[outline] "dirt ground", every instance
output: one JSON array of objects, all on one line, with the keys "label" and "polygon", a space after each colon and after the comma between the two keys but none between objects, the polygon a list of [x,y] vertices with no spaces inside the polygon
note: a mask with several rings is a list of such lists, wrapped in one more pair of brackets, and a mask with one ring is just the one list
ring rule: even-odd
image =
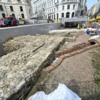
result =
[{"label": "dirt ground", "polygon": [[73,80],[77,81],[75,82],[80,82],[91,81],[95,78],[92,77],[94,77],[93,75],[94,71],[92,66],[92,62],[91,59],[92,61],[90,54],[90,53],[92,50],[85,52],[74,56],[69,58],[66,58],[60,66],[55,70],[51,73],[50,72],[51,76],[46,83],[47,84],[51,84],[64,83],[68,84]]},{"label": "dirt ground", "polygon": [[82,34],[78,33],[73,33],[71,34],[76,36],[76,40],[72,42],[68,42],[67,44],[63,45],[61,49],[62,49],[66,48],[64,49],[68,48],[72,47],[72,46],[86,42],[87,42],[90,37],[83,32]]},{"label": "dirt ground", "polygon": [[[39,84],[41,87],[41,83],[44,87],[38,90],[44,90],[46,91],[44,92],[49,93],[55,89],[59,83],[63,83],[67,85],[67,86],[73,84],[87,83],[86,84],[86,85],[90,85],[91,81],[92,82],[93,82],[94,78],[94,70],[92,64],[92,59],[91,52],[95,49],[92,49],[90,50],[77,55],[73,56],[69,58],[67,58],[63,61],[59,67],[47,75],[45,76],[41,76],[41,78],[37,83],[37,88],[39,88]],[[85,34],[82,34],[78,36],[75,42],[70,42],[64,45],[61,49],[64,49],[69,48],[77,44],[81,44],[82,43],[87,42],[90,37]],[[94,87],[95,83],[92,83],[91,85],[91,86],[93,85]],[[36,92],[32,91],[31,90],[31,94]],[[44,88],[45,86],[45,89]]]},{"label": "dirt ground", "polygon": [[[89,82],[87,81],[92,82],[94,79],[94,70],[92,65],[92,61],[91,52],[95,49],[91,49],[93,50],[90,50],[86,52],[84,52],[80,54],[70,57],[71,58],[66,58],[58,68],[49,74],[49,77],[46,82],[46,87],[50,89],[50,87],[51,89],[53,84],[65,83],[67,85],[72,83],[73,84],[72,82],[74,81],[76,83]],[[69,48],[77,44],[80,44],[88,41],[89,37],[87,35],[83,34],[79,36],[78,37],[75,42],[69,42],[65,47],[65,45],[61,48],[65,49],[63,48]]]}]

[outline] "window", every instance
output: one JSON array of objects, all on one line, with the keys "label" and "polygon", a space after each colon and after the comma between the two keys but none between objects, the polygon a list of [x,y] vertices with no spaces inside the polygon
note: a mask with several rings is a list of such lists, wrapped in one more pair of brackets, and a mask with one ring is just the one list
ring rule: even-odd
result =
[{"label": "window", "polygon": [[5,16],[5,14],[3,12],[2,15],[3,19]]},{"label": "window", "polygon": [[11,2],[11,0],[8,0],[8,2]]},{"label": "window", "polygon": [[64,4],[62,7],[62,10],[64,10]]},{"label": "window", "polygon": [[81,13],[81,15],[84,15],[84,10],[82,10]]},{"label": "window", "polygon": [[13,17],[15,17],[15,14],[12,14]]},{"label": "window", "polygon": [[18,3],[21,3],[21,0],[17,0]]},{"label": "window", "polygon": [[72,17],[74,17],[74,11],[72,14]]},{"label": "window", "polygon": [[57,21],[59,17],[59,14],[57,14]]},{"label": "window", "polygon": [[24,7],[20,6],[20,11],[23,12],[23,8]]},{"label": "window", "polygon": [[54,19],[53,16],[52,14],[52,19]]},{"label": "window", "polygon": [[75,5],[73,5],[73,9],[75,9]]},{"label": "window", "polygon": [[64,13],[62,13],[62,17],[64,17]]},{"label": "window", "polygon": [[69,6],[68,4],[67,9],[70,9],[70,5]]},{"label": "window", "polygon": [[13,13],[13,6],[10,6],[10,9]]},{"label": "window", "polygon": [[70,17],[70,13],[68,11],[66,14],[66,18],[69,18]]},{"label": "window", "polygon": [[22,15],[21,13],[22,18],[25,18],[23,13]]},{"label": "window", "polygon": [[4,11],[3,8],[2,4],[1,6],[0,4],[0,11]]},{"label": "window", "polygon": [[55,13],[54,15],[54,21],[55,19]]},{"label": "window", "polygon": [[55,9],[54,7],[54,11],[55,13]]},{"label": "window", "polygon": [[51,19],[51,16],[49,14],[48,19]]}]

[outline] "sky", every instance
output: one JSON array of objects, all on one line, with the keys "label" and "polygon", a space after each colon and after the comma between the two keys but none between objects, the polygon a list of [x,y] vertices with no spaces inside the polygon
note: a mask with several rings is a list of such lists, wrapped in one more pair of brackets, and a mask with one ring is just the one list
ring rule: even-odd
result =
[{"label": "sky", "polygon": [[93,4],[97,3],[98,0],[87,0],[87,6],[89,10],[93,5]]}]

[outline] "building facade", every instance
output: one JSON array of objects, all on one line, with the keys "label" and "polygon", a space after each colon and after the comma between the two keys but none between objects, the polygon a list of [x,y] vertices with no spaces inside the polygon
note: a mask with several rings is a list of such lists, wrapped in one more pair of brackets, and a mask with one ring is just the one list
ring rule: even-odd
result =
[{"label": "building facade", "polygon": [[88,14],[91,18],[92,17],[100,16],[100,0],[98,0],[97,3],[96,3],[92,6],[88,12]]},{"label": "building facade", "polygon": [[31,3],[27,0],[0,0],[0,17],[1,19],[3,15],[7,16],[11,15],[15,15],[16,18],[19,18],[30,19],[32,13],[31,8]]},{"label": "building facade", "polygon": [[33,17],[38,17],[42,19],[45,18],[45,14],[46,6],[46,0],[32,0],[33,10],[34,8],[33,13]]},{"label": "building facade", "polygon": [[51,19],[55,20],[56,19],[61,19],[62,17],[71,18],[75,16],[81,16],[83,13],[86,6],[86,0],[32,0],[33,10],[34,8],[34,14],[33,12],[34,17],[42,17],[44,19],[48,19],[46,18],[51,17]]}]

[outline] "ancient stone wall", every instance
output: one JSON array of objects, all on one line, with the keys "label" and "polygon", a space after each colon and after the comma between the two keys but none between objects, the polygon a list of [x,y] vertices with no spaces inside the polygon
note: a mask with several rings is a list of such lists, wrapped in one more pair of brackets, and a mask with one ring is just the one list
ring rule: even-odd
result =
[{"label": "ancient stone wall", "polygon": [[[10,43],[12,40],[15,44],[16,47],[17,43],[19,45],[17,49],[15,51],[15,49],[14,44],[12,47],[12,43],[9,47],[10,47],[14,48],[14,49],[8,50],[9,48],[6,49],[11,52],[6,55],[1,57],[0,60],[0,100],[15,100],[24,99],[24,97],[31,88],[34,85],[40,74],[42,69],[50,64],[55,58],[55,51],[59,48],[60,44],[64,43],[65,40],[64,37],[59,36],[55,36],[43,35],[44,36],[38,35],[40,36],[27,36],[17,37],[10,41],[7,41]],[[20,45],[17,40],[19,40],[22,44],[23,46]]]}]

